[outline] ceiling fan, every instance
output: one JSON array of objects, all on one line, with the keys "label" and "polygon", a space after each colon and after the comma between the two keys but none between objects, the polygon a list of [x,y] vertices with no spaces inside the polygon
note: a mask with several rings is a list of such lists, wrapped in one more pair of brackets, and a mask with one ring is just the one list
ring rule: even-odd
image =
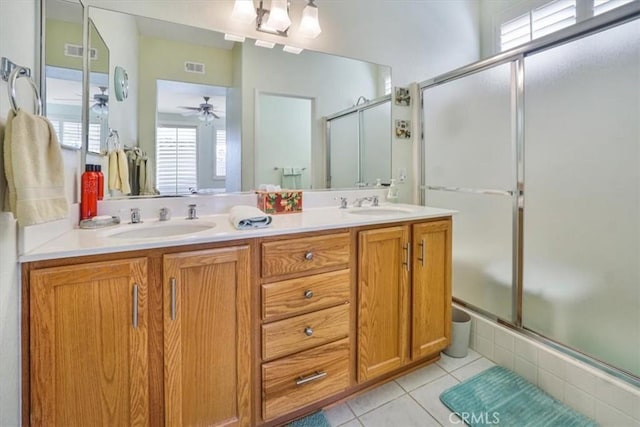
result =
[{"label": "ceiling fan", "polygon": [[108,113],[108,103],[109,97],[106,93],[107,87],[100,86],[101,93],[92,95],[95,102],[93,106],[92,104],[91,110],[98,115],[99,119],[100,118]]},{"label": "ceiling fan", "polygon": [[190,110],[182,115],[197,115],[199,119],[206,122],[211,122],[214,118],[219,120],[220,116],[214,112],[215,107],[207,101],[211,98],[208,96],[204,96],[203,98],[205,102],[198,105],[198,107],[194,107],[180,106],[179,108]]}]

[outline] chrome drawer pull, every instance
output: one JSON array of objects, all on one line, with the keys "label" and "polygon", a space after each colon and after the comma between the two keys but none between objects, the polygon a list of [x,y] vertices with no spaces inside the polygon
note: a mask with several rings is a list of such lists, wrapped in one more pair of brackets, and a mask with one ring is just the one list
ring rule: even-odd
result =
[{"label": "chrome drawer pull", "polygon": [[314,253],[310,251],[305,254],[305,260],[311,261],[312,260],[313,260],[314,255],[312,254]]},{"label": "chrome drawer pull", "polygon": [[133,328],[137,328],[138,326],[138,284],[134,284],[133,289],[133,305],[132,322]]},{"label": "chrome drawer pull", "polygon": [[403,265],[405,265],[407,271],[410,271],[411,253],[411,248],[409,243],[403,245],[403,251],[404,249],[406,255],[406,259],[403,263]]},{"label": "chrome drawer pull", "polygon": [[327,376],[327,372],[323,372],[317,371],[315,373],[308,376],[307,377],[299,376],[297,380],[296,381],[296,385],[301,385],[321,379]]},{"label": "chrome drawer pull", "polygon": [[305,335],[309,337],[313,335],[313,329],[310,327],[306,327],[304,330]]},{"label": "chrome drawer pull", "polygon": [[423,238],[419,244],[420,248],[420,255],[418,259],[420,262],[422,267],[423,265],[424,267],[425,255],[425,241]]},{"label": "chrome drawer pull", "polygon": [[176,292],[177,294],[176,285],[176,279],[172,277],[170,280],[171,290],[171,305],[170,307],[171,311],[170,316],[171,314],[171,320],[175,320],[176,319],[177,309],[176,299],[177,297]]},{"label": "chrome drawer pull", "polygon": [[312,298],[314,294],[312,290],[306,290],[304,293],[304,297],[307,299],[311,299]]}]

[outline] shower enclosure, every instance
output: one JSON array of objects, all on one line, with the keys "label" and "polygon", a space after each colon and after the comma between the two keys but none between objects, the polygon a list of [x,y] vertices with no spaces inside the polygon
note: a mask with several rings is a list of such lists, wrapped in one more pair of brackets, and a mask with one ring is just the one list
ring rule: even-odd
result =
[{"label": "shower enclosure", "polygon": [[365,103],[326,117],[326,144],[328,152],[327,177],[327,188],[344,188],[375,185],[377,179],[387,181],[391,174],[391,98],[389,95]]},{"label": "shower enclosure", "polygon": [[422,83],[423,113],[423,195],[427,205],[458,209],[454,227],[453,299],[638,385],[640,369],[640,5],[636,1],[604,16],[599,16],[500,55]]}]

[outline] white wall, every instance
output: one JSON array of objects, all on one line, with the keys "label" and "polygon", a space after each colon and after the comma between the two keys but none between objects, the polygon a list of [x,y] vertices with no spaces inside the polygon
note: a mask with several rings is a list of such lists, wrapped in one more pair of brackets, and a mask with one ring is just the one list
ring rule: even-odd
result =
[{"label": "white wall", "polygon": [[[20,425],[20,324],[19,319],[20,289],[17,259],[17,226],[12,214],[0,211],[0,350],[0,412],[0,425],[6,426]],[[35,1],[14,1],[0,0],[0,56],[8,57],[14,62],[35,70],[35,42],[36,38],[35,18],[36,14]],[[10,107],[7,96],[7,83],[0,80],[0,141],[4,141],[4,124]],[[20,85],[18,105],[31,105],[32,99],[29,87]],[[0,204],[4,199],[5,186],[4,181],[4,158],[0,165]]]},{"label": "white wall", "polygon": [[[256,138],[256,166],[255,178],[257,185],[264,184],[282,185],[283,188],[296,189],[308,189],[310,184],[311,162],[311,137],[313,100],[306,98],[300,98],[259,93],[256,103],[257,107],[256,116],[257,125]],[[282,168],[291,168],[302,169],[300,178],[288,179],[282,183]],[[297,186],[290,185],[292,180]]]}]

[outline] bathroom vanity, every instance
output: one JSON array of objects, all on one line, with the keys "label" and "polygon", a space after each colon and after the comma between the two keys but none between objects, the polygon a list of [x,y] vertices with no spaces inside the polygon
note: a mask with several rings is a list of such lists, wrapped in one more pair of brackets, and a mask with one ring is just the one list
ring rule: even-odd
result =
[{"label": "bathroom vanity", "polygon": [[[451,211],[406,205],[379,208],[318,208],[291,215],[275,216],[271,229],[240,231],[233,229],[225,215],[210,215],[197,220],[215,226],[204,231],[167,237],[140,238],[126,232],[137,224],[124,225],[102,230],[73,230],[22,257],[23,299],[23,425],[84,425],[89,420],[111,425],[279,425],[438,359],[450,339],[451,271]],[[160,229],[166,224],[149,222],[139,226]],[[186,221],[172,218],[173,229]]]}]

